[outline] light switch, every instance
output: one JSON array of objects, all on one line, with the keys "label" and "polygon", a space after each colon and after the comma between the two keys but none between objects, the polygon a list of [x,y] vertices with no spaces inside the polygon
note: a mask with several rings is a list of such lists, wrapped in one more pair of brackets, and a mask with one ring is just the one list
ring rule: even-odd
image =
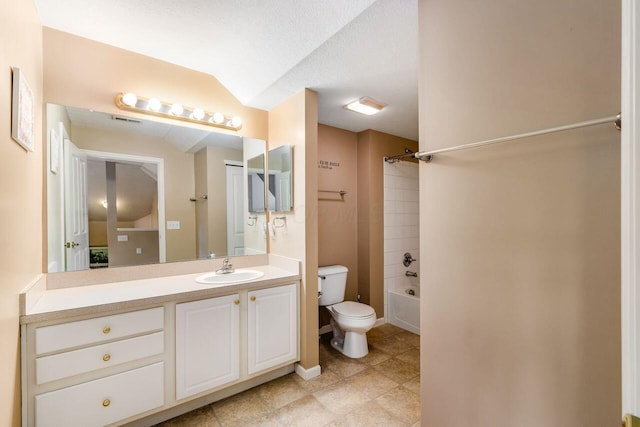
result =
[{"label": "light switch", "polygon": [[167,229],[173,230],[177,230],[181,228],[180,223],[180,221],[167,221]]},{"label": "light switch", "polygon": [[118,235],[117,237],[117,241],[120,242],[127,242],[128,240],[128,235]]},{"label": "light switch", "polygon": [[142,255],[142,248],[136,248],[136,254],[140,255],[141,253]]}]

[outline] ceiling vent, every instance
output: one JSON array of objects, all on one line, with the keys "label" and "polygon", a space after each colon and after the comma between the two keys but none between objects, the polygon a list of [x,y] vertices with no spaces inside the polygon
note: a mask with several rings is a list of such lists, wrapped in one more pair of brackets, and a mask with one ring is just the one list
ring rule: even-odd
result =
[{"label": "ceiling vent", "polygon": [[112,115],[111,118],[116,121],[130,123],[136,124],[140,124],[143,122],[140,120],[134,119],[122,116],[114,115]]}]

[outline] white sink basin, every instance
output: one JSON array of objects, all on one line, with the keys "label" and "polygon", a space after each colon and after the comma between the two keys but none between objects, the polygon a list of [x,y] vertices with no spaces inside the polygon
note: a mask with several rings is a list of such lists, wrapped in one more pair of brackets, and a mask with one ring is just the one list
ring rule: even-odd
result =
[{"label": "white sink basin", "polygon": [[199,283],[211,285],[222,285],[245,282],[257,279],[263,276],[263,272],[255,270],[238,269],[233,272],[224,274],[222,273],[208,273],[198,277],[194,280]]}]

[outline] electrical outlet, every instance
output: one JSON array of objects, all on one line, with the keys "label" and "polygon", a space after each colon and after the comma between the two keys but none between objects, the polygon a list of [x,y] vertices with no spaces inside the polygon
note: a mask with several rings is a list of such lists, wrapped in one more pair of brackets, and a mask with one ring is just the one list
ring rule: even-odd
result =
[{"label": "electrical outlet", "polygon": [[180,221],[175,221],[167,221],[167,229],[172,230],[179,230],[181,227]]},{"label": "electrical outlet", "polygon": [[142,248],[136,248],[136,254],[140,255],[141,253],[142,255]]}]

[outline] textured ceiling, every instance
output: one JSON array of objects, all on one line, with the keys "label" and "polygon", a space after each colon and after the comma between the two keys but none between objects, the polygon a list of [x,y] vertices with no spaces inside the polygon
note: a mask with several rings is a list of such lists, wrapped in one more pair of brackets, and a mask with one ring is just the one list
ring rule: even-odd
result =
[{"label": "textured ceiling", "polygon": [[[134,2],[125,0],[35,0],[43,25],[163,60],[213,75],[244,104],[268,110],[306,87],[319,91],[319,122],[354,131],[374,129],[417,140],[417,0],[190,0],[139,0]],[[389,105],[380,115],[367,117],[342,109],[343,105],[362,96],[370,96]]]}]

